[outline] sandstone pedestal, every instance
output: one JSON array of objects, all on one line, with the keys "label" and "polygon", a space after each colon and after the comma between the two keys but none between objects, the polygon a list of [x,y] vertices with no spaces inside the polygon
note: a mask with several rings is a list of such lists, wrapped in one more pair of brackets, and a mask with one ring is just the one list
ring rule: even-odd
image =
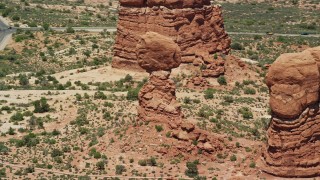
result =
[{"label": "sandstone pedestal", "polygon": [[319,73],[320,61],[320,47],[309,49],[301,53],[287,54],[280,56],[270,68],[266,80],[270,90],[270,105],[273,113],[273,117],[267,132],[268,136],[268,145],[266,150],[263,155],[263,159],[265,164],[264,171],[277,176],[286,177],[311,177],[320,176],[320,118],[319,103],[320,77]]}]

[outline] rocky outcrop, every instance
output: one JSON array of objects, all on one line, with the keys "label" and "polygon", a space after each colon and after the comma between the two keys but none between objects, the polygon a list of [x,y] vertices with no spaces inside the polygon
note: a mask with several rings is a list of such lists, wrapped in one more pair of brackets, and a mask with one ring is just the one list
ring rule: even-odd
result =
[{"label": "rocky outcrop", "polygon": [[113,67],[120,68],[137,69],[141,69],[138,63],[138,58],[136,52],[136,46],[141,36],[147,32],[152,31],[170,37],[177,43],[181,50],[181,59],[182,63],[192,63],[195,61],[206,63],[214,62],[213,55],[218,52],[224,53],[228,53],[230,49],[230,39],[224,29],[223,21],[220,6],[211,6],[209,0],[120,0],[119,17],[117,32],[116,42],[114,46],[114,50]]},{"label": "rocky outcrop", "polygon": [[198,76],[191,78],[187,80],[186,88],[187,87],[191,89],[207,89],[210,85],[208,81],[203,77],[199,76]]},{"label": "rocky outcrop", "polygon": [[273,115],[269,128],[267,132],[268,136],[268,147],[263,155],[263,159],[266,165],[264,169],[267,172],[278,176],[287,177],[305,177],[320,176],[320,113],[319,109],[320,73],[320,47],[309,49],[301,53],[285,54],[279,57],[271,66],[267,75],[266,82],[270,89],[270,104]]}]

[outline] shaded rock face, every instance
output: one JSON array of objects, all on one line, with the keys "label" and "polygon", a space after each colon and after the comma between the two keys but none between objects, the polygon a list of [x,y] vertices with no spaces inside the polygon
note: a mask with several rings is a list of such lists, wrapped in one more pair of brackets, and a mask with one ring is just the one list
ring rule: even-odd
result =
[{"label": "shaded rock face", "polygon": [[267,132],[268,136],[268,147],[263,155],[263,159],[266,165],[264,169],[268,173],[284,177],[305,177],[320,176],[320,132],[319,89],[320,79],[319,71],[320,63],[320,46],[300,53],[290,54],[285,54],[279,57],[270,68],[266,80],[270,90],[270,105],[273,113],[273,117]]},{"label": "shaded rock face", "polygon": [[141,70],[137,60],[136,47],[141,36],[147,32],[152,31],[170,37],[177,43],[181,50],[181,61],[184,63],[194,63],[192,61],[213,62],[213,55],[217,52],[228,53],[230,49],[230,39],[224,29],[223,21],[220,6],[211,6],[209,0],[121,0],[120,3],[118,27],[117,35],[114,50],[113,67],[125,69],[134,69]]}]

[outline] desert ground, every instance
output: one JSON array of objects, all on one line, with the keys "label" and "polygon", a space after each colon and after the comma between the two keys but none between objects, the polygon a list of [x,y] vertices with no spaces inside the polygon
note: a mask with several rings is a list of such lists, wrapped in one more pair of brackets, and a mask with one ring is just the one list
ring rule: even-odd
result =
[{"label": "desert ground", "polygon": [[[45,22],[49,22],[51,27],[70,26],[69,32],[57,32],[48,30],[36,31],[17,31],[5,49],[0,54],[0,179],[160,179],[194,179],[185,173],[196,167],[199,179],[291,179],[276,177],[261,171],[261,155],[266,146],[267,137],[266,133],[271,117],[269,102],[269,90],[264,80],[269,66],[281,53],[296,52],[320,45],[318,39],[301,36],[297,38],[267,35],[229,35],[232,41],[230,55],[235,56],[246,65],[241,68],[227,57],[224,61],[228,64],[225,74],[217,78],[206,78],[208,85],[197,87],[189,84],[199,74],[201,67],[189,63],[172,70],[171,77],[177,87],[176,94],[184,115],[184,121],[195,124],[197,128],[208,132],[219,140],[222,150],[209,155],[200,150],[195,153],[185,153],[186,149],[196,147],[198,142],[193,142],[188,148],[172,137],[172,130],[167,124],[140,121],[137,112],[139,90],[148,80],[149,76],[147,72],[130,70],[116,69],[112,67],[113,49],[116,33],[103,32],[97,33],[81,31],[73,32],[71,26],[116,26],[118,13],[110,10],[119,6],[118,1],[85,0],[83,1],[65,1],[40,1],[11,2],[7,4],[14,9],[21,8],[21,11],[13,10],[6,18],[13,27],[44,27]],[[258,27],[257,33],[268,31],[300,34],[302,32],[319,33],[319,4],[310,1],[296,5],[280,2],[274,5],[263,2],[254,3],[222,1],[227,31],[237,31],[246,32]],[[279,21],[287,22],[287,26],[281,26],[274,21],[266,31],[270,19],[265,17],[269,13],[271,18],[282,17]],[[254,20],[261,9],[265,11],[260,20]],[[253,14],[240,12],[251,7]],[[243,16],[240,20],[234,17],[237,12]],[[301,19],[291,12],[301,12]],[[0,8],[1,14],[6,10]],[[307,21],[303,21],[305,17],[309,17]],[[19,18],[13,18],[20,14]]]}]

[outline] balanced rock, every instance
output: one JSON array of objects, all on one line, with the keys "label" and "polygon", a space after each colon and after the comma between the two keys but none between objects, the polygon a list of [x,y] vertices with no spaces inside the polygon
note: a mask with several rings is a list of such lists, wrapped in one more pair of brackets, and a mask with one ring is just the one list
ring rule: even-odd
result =
[{"label": "balanced rock", "polygon": [[266,80],[267,84],[270,88],[270,104],[271,108],[276,115],[282,118],[294,118],[300,115],[303,110],[308,106],[318,101],[319,97],[319,83],[320,77],[316,57],[312,55],[311,51],[309,50],[300,53],[284,54],[279,57],[270,68]]},{"label": "balanced rock", "polygon": [[320,47],[309,49],[301,53],[287,54],[280,56],[270,68],[266,78],[267,84],[270,90],[270,104],[273,115],[270,125],[267,132],[268,136],[268,142],[266,150],[263,154],[263,161],[266,166],[262,169],[266,172],[277,176],[286,177],[305,177],[320,176],[320,130],[319,89],[320,78],[319,74],[320,60]]},{"label": "balanced rock", "polygon": [[225,32],[222,15],[222,11],[220,6],[211,6],[210,0],[120,0],[119,17],[117,28],[117,35],[114,47],[114,55],[112,67],[125,69],[124,68],[141,70],[138,61],[136,50],[136,46],[141,38],[139,37],[150,31],[170,37],[181,48],[181,61],[184,63],[191,63],[196,60],[200,60],[204,62],[212,62],[214,53],[220,52],[227,54],[230,50],[230,45],[231,41],[226,32]]},{"label": "balanced rock", "polygon": [[154,32],[149,32],[141,36],[141,40],[137,46],[137,53],[138,63],[141,67],[149,72],[156,71],[163,71],[161,70],[169,71],[174,68],[178,68],[181,63],[181,51],[179,46],[170,38],[159,34]]}]

